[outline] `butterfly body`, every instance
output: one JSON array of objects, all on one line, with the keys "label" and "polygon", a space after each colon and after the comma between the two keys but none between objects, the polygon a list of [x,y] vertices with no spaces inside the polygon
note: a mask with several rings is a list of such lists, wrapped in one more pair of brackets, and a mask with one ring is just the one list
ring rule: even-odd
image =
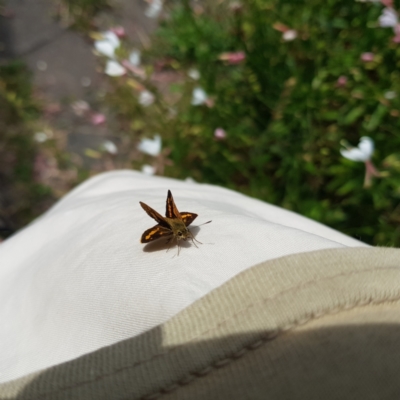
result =
[{"label": "butterfly body", "polygon": [[173,239],[176,239],[178,243],[181,240],[194,239],[193,235],[187,227],[192,223],[197,216],[197,214],[188,212],[179,212],[174,202],[171,191],[169,189],[166,204],[166,216],[164,217],[156,211],[144,203],[140,202],[141,207],[145,210],[147,214],[157,222],[157,225],[147,230],[142,234],[141,243],[148,243],[163,237],[168,238],[168,242]]}]

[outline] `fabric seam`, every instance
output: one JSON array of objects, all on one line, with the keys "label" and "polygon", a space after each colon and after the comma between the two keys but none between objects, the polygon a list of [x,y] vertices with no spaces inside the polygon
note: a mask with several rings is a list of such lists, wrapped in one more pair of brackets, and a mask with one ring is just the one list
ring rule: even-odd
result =
[{"label": "fabric seam", "polygon": [[[328,311],[330,312],[315,314],[311,313],[308,318],[305,318],[299,321],[295,321],[285,327],[280,328],[275,331],[271,331],[267,334],[249,345],[243,346],[240,350],[221,360],[211,363],[206,367],[199,371],[189,372],[185,378],[179,380],[168,386],[153,393],[141,396],[136,400],[155,400],[180,388],[189,385],[195,380],[199,379],[238,360],[246,354],[260,349],[264,344],[273,340],[285,333],[298,327],[305,325],[310,322],[326,316],[335,314],[339,312],[351,310],[373,304],[375,305],[387,303],[394,303],[400,301],[400,295],[398,297],[389,301],[385,300],[379,301],[375,301],[371,299],[367,301],[354,303],[352,307],[346,306],[336,308]],[[124,400],[132,400],[132,396],[128,398]]]},{"label": "fabric seam", "polygon": [[[383,268],[376,268],[366,269],[359,271],[343,272],[339,274],[319,279],[313,279],[295,286],[290,287],[281,291],[273,296],[264,298],[258,301],[252,303],[228,317],[224,319],[212,327],[193,337],[189,340],[182,344],[177,345],[154,355],[146,359],[138,361],[136,363],[118,368],[109,373],[103,374],[93,378],[76,383],[72,385],[68,385],[53,391],[43,392],[37,395],[46,396],[57,393],[88,384],[89,384],[134,368],[175,351],[189,344],[194,340],[200,338],[208,333],[218,329],[233,319],[238,317],[245,312],[257,305],[266,303],[279,297],[284,294],[292,291],[295,292],[301,288],[319,282],[332,280],[339,277],[355,275],[367,272],[389,270],[399,270],[399,267],[385,267]],[[286,327],[282,327],[277,330],[280,332],[288,330]],[[315,314],[316,318],[324,315],[328,315],[329,311],[324,314]],[[357,306],[359,303],[353,303],[349,309]],[[301,325],[301,323],[294,323],[293,327],[296,326]],[[391,300],[396,301],[400,299],[400,297],[397,297]],[[143,396],[138,399],[142,399],[151,400]],[[32,400],[36,397],[28,397],[27,400]],[[339,309],[346,309],[346,305]],[[305,320],[309,322],[309,318]],[[371,303],[374,303],[371,298]],[[276,333],[274,337],[278,334]]]}]

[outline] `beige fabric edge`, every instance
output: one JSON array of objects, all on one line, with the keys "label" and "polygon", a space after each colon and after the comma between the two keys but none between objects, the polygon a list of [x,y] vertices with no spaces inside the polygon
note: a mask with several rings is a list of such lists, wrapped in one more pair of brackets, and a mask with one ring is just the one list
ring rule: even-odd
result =
[{"label": "beige fabric edge", "polygon": [[242,356],[270,341],[279,340],[284,332],[290,331],[324,316],[367,305],[395,302],[400,299],[400,250],[387,248],[348,248],[325,250],[289,256],[263,263],[240,274],[195,303],[164,324],[142,335],[99,350],[74,360],[11,382],[0,385],[0,399],[153,399],[161,397],[167,393],[179,393],[179,388],[207,375],[212,375],[213,371],[233,363]]}]

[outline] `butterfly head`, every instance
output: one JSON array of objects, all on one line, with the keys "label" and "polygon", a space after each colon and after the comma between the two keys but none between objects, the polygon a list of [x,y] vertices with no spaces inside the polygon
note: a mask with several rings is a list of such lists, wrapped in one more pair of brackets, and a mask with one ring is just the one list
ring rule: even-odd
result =
[{"label": "butterfly head", "polygon": [[187,227],[183,221],[178,219],[167,219],[166,217],[167,222],[169,223],[172,234],[176,239],[177,241],[190,239],[192,238],[192,234]]},{"label": "butterfly head", "polygon": [[183,226],[176,230],[175,235],[176,238],[179,242],[179,240],[183,240],[192,239],[193,237],[192,233],[189,230],[186,226]]}]

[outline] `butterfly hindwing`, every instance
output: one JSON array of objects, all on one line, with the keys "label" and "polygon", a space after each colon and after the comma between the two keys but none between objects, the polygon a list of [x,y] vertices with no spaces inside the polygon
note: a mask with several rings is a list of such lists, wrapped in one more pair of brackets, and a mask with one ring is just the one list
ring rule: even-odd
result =
[{"label": "butterfly hindwing", "polygon": [[189,226],[195,219],[198,215],[194,213],[186,212],[181,212],[180,215],[186,226]]},{"label": "butterfly hindwing", "polygon": [[197,218],[197,214],[189,212],[179,212],[175,204],[171,191],[168,190],[166,205],[166,217],[162,216],[156,211],[144,203],[140,202],[141,206],[150,217],[157,221],[158,224],[151,228],[145,231],[141,237],[141,243],[148,243],[160,238],[165,237],[169,238],[168,243],[172,240],[170,239],[175,239],[178,244],[178,255],[179,253],[179,241],[184,240],[191,240],[195,244],[196,239],[187,227]]},{"label": "butterfly hindwing", "polygon": [[171,236],[173,234],[172,230],[160,225],[155,225],[155,226],[149,229],[144,232],[141,238],[141,243],[147,243],[163,237]]},{"label": "butterfly hindwing", "polygon": [[169,228],[169,226],[165,220],[166,219],[162,216],[156,211],[144,203],[143,202],[139,202],[141,206],[151,218],[152,218],[162,226],[166,228]]},{"label": "butterfly hindwing", "polygon": [[166,217],[171,219],[176,218],[181,219],[181,216],[175,204],[172,194],[170,190],[168,190],[168,194],[166,202]]}]

